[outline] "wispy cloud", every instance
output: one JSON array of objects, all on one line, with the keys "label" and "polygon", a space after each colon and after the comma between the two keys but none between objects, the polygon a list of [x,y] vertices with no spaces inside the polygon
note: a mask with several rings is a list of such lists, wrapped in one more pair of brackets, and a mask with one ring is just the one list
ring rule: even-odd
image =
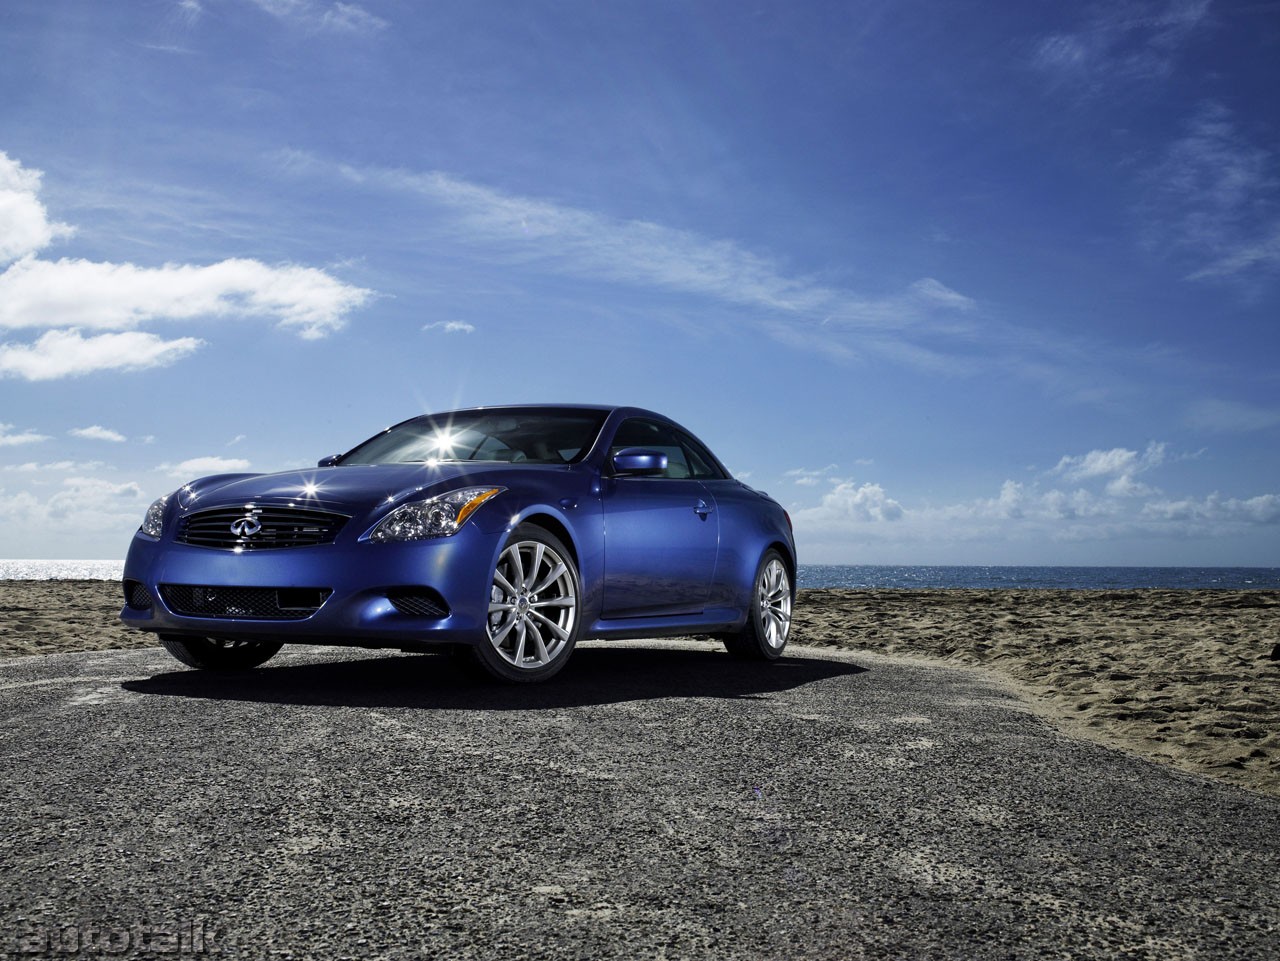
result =
[{"label": "wispy cloud", "polygon": [[1170,238],[1175,246],[1206,262],[1189,276],[1194,279],[1231,277],[1256,268],[1273,270],[1280,266],[1280,217],[1275,212],[1280,202],[1280,179],[1276,173],[1276,154],[1253,143],[1236,127],[1231,112],[1220,104],[1209,102],[1201,104],[1178,138],[1168,148],[1148,176],[1150,195],[1144,208],[1153,245]]},{"label": "wispy cloud", "polygon": [[784,473],[785,477],[791,479],[793,483],[799,486],[818,486],[822,481],[830,479],[834,472],[838,470],[838,465],[830,464],[820,469],[813,469],[799,468],[788,470]]},{"label": "wispy cloud", "polygon": [[1265,407],[1213,398],[1197,402],[1190,408],[1187,418],[1188,425],[1199,430],[1228,433],[1245,433],[1264,430],[1280,425],[1280,407]]},{"label": "wispy cloud", "polygon": [[[645,221],[621,219],[545,200],[513,195],[437,171],[419,172],[331,164],[299,150],[277,155],[283,169],[296,176],[336,173],[359,186],[414,196],[432,209],[432,222],[452,246],[465,245],[484,257],[517,268],[704,298],[710,303],[730,309],[733,323],[749,324],[791,347],[819,352],[843,363],[859,363],[872,356],[937,373],[968,374],[999,367],[1030,372],[1062,367],[1062,357],[1095,355],[1038,330],[1020,329],[991,317],[977,300],[934,277],[925,276],[893,292],[866,294],[793,271],[776,259],[737,243]],[[1038,357],[1036,366],[1023,363],[1029,354]]]},{"label": "wispy cloud", "polygon": [[388,21],[371,13],[358,4],[341,2],[327,4],[310,0],[248,0],[255,6],[282,21],[307,29],[352,34],[372,34],[382,31],[390,25]]},{"label": "wispy cloud", "polygon": [[339,171],[352,182],[412,193],[451,212],[466,241],[501,250],[515,261],[544,263],[564,272],[629,283],[648,284],[709,296],[732,303],[786,310],[817,310],[840,301],[839,294],[805,279],[787,277],[768,259],[744,249],[730,241],[712,241],[692,233],[641,221],[625,221],[541,200],[511,195],[438,172],[416,173],[342,165]]},{"label": "wispy cloud", "polygon": [[982,301],[928,274],[894,289],[866,292],[797,271],[777,258],[737,242],[640,220],[628,220],[547,200],[512,194],[438,171],[422,172],[334,163],[301,150],[283,150],[273,155],[283,174],[296,177],[339,177],[360,188],[416,198],[430,217],[417,218],[415,228],[455,256],[464,249],[476,265],[625,286],[636,292],[668,299],[672,293],[702,300],[706,309],[690,304],[700,326],[750,328],[795,350],[812,352],[845,366],[863,366],[881,360],[941,377],[997,375],[1019,378],[1071,403],[1096,403],[1108,388],[1127,390],[1127,377],[1099,378],[1098,357],[1105,354],[1117,367],[1151,365],[1152,354],[1075,336],[1041,323],[1022,325],[1002,318]]},{"label": "wispy cloud", "polygon": [[6,423],[0,423],[0,447],[19,446],[46,441],[50,437],[38,433],[31,428],[18,433],[14,433],[14,425]]},{"label": "wispy cloud", "polygon": [[[1118,3],[1092,7],[1093,13],[1075,29],[1043,37],[1036,42],[1032,57],[1033,64],[1056,82],[1097,94],[1119,83],[1159,80],[1167,76],[1181,51],[1199,30],[1208,22],[1210,0],[1174,0],[1167,2],[1124,1]],[[1064,5],[1063,10],[1072,11],[1075,7]]]},{"label": "wispy cloud", "polygon": [[85,428],[74,428],[67,431],[70,435],[78,438],[116,443],[122,443],[127,440],[126,436],[114,430],[98,425],[93,425]]},{"label": "wispy cloud", "polygon": [[347,3],[338,2],[323,11],[320,17],[320,26],[324,29],[348,33],[369,34],[378,32],[385,29],[390,25],[388,21],[371,13],[359,5]]},{"label": "wispy cloud", "polygon": [[472,333],[476,330],[475,326],[469,323],[460,321],[442,321],[427,324],[422,327],[422,331],[439,330],[447,334],[456,333]]},{"label": "wispy cloud", "polygon": [[101,469],[106,466],[104,462],[98,461],[83,462],[79,461],[64,460],[53,462],[28,462],[0,467],[2,471],[26,474],[38,474],[75,472],[82,473]]},{"label": "wispy cloud", "polygon": [[343,283],[320,269],[296,265],[270,266],[252,259],[235,258],[204,266],[175,264],[152,267],[72,259],[48,260],[36,256],[48,245],[71,234],[71,227],[51,221],[38,195],[41,176],[0,152],[0,265],[9,264],[0,274],[0,329],[52,328],[34,342],[0,344],[0,373],[39,381],[108,369],[133,370],[171,363],[198,348],[203,341],[190,337],[166,340],[150,333],[135,332],[84,337],[82,329],[126,331],[153,322],[222,318],[266,318],[308,340],[325,336],[343,327],[348,314],[369,301],[372,292]]},{"label": "wispy cloud", "polygon": [[1148,210],[1155,229],[1169,232],[1177,244],[1207,262],[1189,276],[1193,279],[1226,278],[1258,270],[1274,271],[1280,264],[1280,217],[1275,213],[1280,201],[1280,179],[1276,174],[1276,153],[1252,143],[1237,127],[1229,110],[1217,103],[1203,103],[1184,130],[1184,135],[1172,144],[1150,176],[1153,194]]}]

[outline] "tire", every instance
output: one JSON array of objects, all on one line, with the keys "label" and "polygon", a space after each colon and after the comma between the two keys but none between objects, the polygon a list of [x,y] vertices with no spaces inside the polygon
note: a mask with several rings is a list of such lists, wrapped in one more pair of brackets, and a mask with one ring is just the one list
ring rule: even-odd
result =
[{"label": "tire", "polygon": [[770,549],[762,557],[754,579],[746,622],[741,632],[723,637],[723,642],[729,654],[741,659],[773,661],[781,657],[787,643],[791,622],[794,594],[785,560],[777,550]]},{"label": "tire", "polygon": [[489,590],[489,611],[485,635],[473,648],[474,659],[492,676],[505,682],[526,683],[547,680],[562,669],[570,657],[580,632],[580,580],[572,555],[556,537],[536,525],[521,525],[513,531],[500,554]]},{"label": "tire", "polygon": [[160,635],[161,644],[173,657],[192,668],[219,671],[234,671],[251,669],[265,663],[281,649],[282,643],[273,642]]}]

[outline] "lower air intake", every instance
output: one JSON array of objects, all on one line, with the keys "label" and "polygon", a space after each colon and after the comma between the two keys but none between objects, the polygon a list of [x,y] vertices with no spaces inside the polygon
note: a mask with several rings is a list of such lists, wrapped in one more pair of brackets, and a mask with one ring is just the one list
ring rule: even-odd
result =
[{"label": "lower air intake", "polygon": [[153,608],[154,602],[149,592],[139,581],[127,580],[122,583],[127,606],[136,610],[149,610]]},{"label": "lower air intake", "polygon": [[414,587],[391,590],[387,592],[388,599],[400,613],[416,617],[438,619],[446,617],[450,614],[448,605],[440,594],[431,588]]},{"label": "lower air intake", "polygon": [[159,589],[166,605],[177,614],[191,617],[270,620],[302,620],[314,614],[333,592],[329,589],[317,588],[273,588],[209,586],[162,584]]}]

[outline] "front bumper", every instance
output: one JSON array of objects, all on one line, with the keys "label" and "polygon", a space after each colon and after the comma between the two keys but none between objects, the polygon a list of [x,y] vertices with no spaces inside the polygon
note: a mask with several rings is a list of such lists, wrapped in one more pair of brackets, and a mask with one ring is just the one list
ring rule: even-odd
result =
[{"label": "front bumper", "polygon": [[[119,616],[125,626],[139,630],[179,635],[265,639],[286,642],[410,648],[439,643],[471,643],[484,637],[492,575],[504,532],[487,533],[469,524],[452,537],[406,543],[380,544],[361,542],[242,552],[203,548],[135,534],[124,569],[126,603]],[[275,597],[294,607],[285,616],[261,617],[254,608],[204,602],[238,588],[250,596]],[[396,603],[413,592],[437,594],[446,603],[444,617],[430,605]],[[314,598],[320,605],[313,611],[297,607],[297,598]],[[220,610],[219,615],[193,616],[191,610]]]}]

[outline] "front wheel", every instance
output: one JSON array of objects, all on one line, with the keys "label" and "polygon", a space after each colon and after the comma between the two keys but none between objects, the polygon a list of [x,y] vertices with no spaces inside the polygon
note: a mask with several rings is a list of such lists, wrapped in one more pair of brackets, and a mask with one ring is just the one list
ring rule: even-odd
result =
[{"label": "front wheel", "polygon": [[474,648],[474,657],[493,677],[510,682],[534,682],[548,679],[564,667],[576,643],[580,627],[580,581],[572,556],[562,543],[548,531],[533,525],[521,525],[512,533],[497,562],[490,587],[486,635]]},{"label": "front wheel", "polygon": [[250,669],[265,663],[281,649],[282,643],[260,641],[190,637],[175,635],[159,635],[160,643],[171,655],[184,664],[197,669],[233,671]]},{"label": "front wheel", "polygon": [[744,659],[775,660],[781,656],[786,645],[792,618],[793,592],[787,566],[779,552],[771,548],[762,558],[757,570],[745,625],[740,633],[723,637],[723,642],[730,655]]}]

